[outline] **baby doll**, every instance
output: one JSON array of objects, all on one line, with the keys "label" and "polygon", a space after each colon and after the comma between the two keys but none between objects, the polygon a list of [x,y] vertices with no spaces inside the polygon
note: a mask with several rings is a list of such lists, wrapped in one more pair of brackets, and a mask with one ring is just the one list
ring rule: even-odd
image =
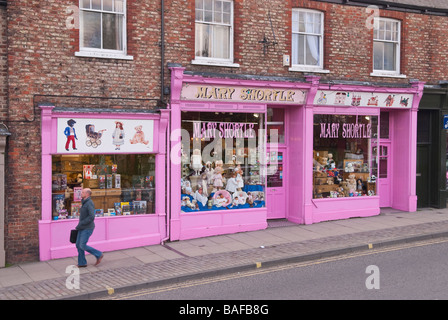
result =
[{"label": "baby doll", "polygon": [[233,199],[232,203],[231,208],[235,207],[239,205],[239,201],[237,196]]},{"label": "baby doll", "polygon": [[216,167],[214,173],[212,177],[214,189],[215,187],[217,190],[221,190],[223,186],[223,179],[222,175],[223,171],[222,167],[218,167],[220,166]]},{"label": "baby doll", "polygon": [[243,176],[243,172],[240,165],[236,165],[238,166],[234,169],[234,171],[236,174],[237,190],[240,191],[241,191],[244,186],[244,182],[242,176]]},{"label": "baby doll", "polygon": [[236,192],[237,190],[238,185],[237,178],[237,174],[234,172],[231,177],[231,178],[227,180],[226,186],[226,190],[232,193]]}]

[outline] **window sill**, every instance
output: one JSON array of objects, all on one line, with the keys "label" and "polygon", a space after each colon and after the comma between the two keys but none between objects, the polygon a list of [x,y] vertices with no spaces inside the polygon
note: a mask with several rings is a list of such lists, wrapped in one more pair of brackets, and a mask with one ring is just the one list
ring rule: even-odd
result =
[{"label": "window sill", "polygon": [[369,75],[375,77],[381,77],[398,78],[407,78],[407,76],[402,74],[395,73],[387,73],[377,72],[373,72]]},{"label": "window sill", "polygon": [[191,61],[191,64],[198,65],[216,66],[223,67],[228,67],[239,68],[240,66],[240,65],[236,63],[226,62],[216,61],[210,60],[212,61],[202,60],[198,60],[196,59]]},{"label": "window sill", "polygon": [[295,66],[291,67],[287,70],[294,72],[303,72],[320,73],[330,73],[330,71],[325,69],[317,68],[310,68],[304,67]]},{"label": "window sill", "polygon": [[113,53],[101,52],[81,51],[77,51],[79,52],[75,52],[75,56],[78,57],[88,57],[95,58],[114,59],[129,60],[133,60],[133,56],[126,55],[122,54]]}]

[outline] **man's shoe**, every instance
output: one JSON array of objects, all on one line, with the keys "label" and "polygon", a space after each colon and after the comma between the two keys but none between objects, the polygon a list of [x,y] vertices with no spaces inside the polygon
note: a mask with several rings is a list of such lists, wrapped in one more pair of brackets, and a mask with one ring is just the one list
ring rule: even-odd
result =
[{"label": "man's shoe", "polygon": [[87,265],[77,265],[78,268],[83,268],[87,267]]},{"label": "man's shoe", "polygon": [[97,260],[95,264],[96,267],[99,263],[100,263],[104,256],[104,254],[103,254],[98,258],[97,259]]}]

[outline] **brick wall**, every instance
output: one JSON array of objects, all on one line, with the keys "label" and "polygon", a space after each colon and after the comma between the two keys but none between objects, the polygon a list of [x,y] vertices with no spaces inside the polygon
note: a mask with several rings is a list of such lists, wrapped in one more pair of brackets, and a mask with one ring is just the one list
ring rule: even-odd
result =
[{"label": "brick wall", "polygon": [[[369,76],[372,71],[372,40],[373,32],[366,27],[366,20],[373,16],[371,11],[359,6],[342,5],[308,0],[291,0],[285,1],[275,0],[249,1],[235,0],[234,9],[235,14],[234,27],[234,62],[240,64],[240,68],[230,68],[190,65],[194,55],[194,0],[167,0],[169,11],[166,20],[178,19],[179,23],[170,23],[166,29],[168,50],[166,57],[167,61],[180,63],[189,70],[229,73],[303,77],[303,73],[288,71],[288,67],[282,67],[282,54],[291,55],[291,8],[308,8],[324,12],[325,19],[324,48],[324,68],[330,70],[330,74],[319,74],[323,79],[336,80],[353,80],[377,82],[408,83],[410,79],[418,79],[432,84],[448,77],[448,66],[440,61],[445,61],[443,54],[448,44],[444,39],[448,38],[447,17],[384,10],[380,10],[380,16],[396,19],[402,21],[401,58],[401,73],[407,75],[406,79]],[[264,56],[262,43],[263,35],[273,41],[270,22],[268,18],[269,11],[278,45],[270,47]],[[178,25],[182,25],[182,37],[176,36],[179,31]],[[176,16],[176,12],[182,12],[181,17]]]},{"label": "brick wall", "polygon": [[[123,60],[75,57],[75,53],[79,48],[78,30],[67,28],[67,20],[74,14],[65,10],[78,7],[78,0],[43,1],[39,0],[16,0],[8,2],[8,35],[9,119],[8,126],[12,134],[8,139],[7,161],[5,241],[7,262],[12,263],[38,259],[38,222],[41,218],[41,160],[40,111],[36,104],[46,101],[54,103],[58,106],[83,108],[87,107],[154,108],[155,103],[152,99],[160,99],[160,12],[159,1],[128,0],[127,19],[128,54],[135,57],[132,61]],[[2,93],[2,64],[4,60],[0,57],[0,93]],[[5,48],[5,41],[0,37],[0,54]],[[0,94],[0,119],[4,111],[3,102]],[[0,27],[6,22],[0,11]]]}]

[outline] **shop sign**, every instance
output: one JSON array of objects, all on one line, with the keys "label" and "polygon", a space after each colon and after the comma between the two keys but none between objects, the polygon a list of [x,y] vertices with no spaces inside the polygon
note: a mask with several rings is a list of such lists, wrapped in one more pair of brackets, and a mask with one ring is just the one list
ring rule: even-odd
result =
[{"label": "shop sign", "polygon": [[357,123],[345,123],[341,125],[341,123],[320,123],[320,138],[341,138],[339,137],[350,139],[371,138],[372,129],[371,124]]},{"label": "shop sign", "polygon": [[57,119],[57,153],[71,153],[75,154],[84,153],[149,153],[153,152],[154,120],[116,119],[59,118]]},{"label": "shop sign", "polygon": [[243,123],[221,122],[193,122],[193,138],[225,138],[255,138],[256,136],[254,128],[255,123]]},{"label": "shop sign", "polygon": [[220,101],[237,102],[277,103],[301,104],[305,103],[306,94],[304,90],[297,89],[293,89],[257,87],[238,87],[216,86],[209,86],[197,84],[185,84],[182,88],[181,95],[182,100]]},{"label": "shop sign", "polygon": [[392,108],[403,108],[401,109],[411,108],[413,100],[413,94],[384,93],[372,92],[338,91],[318,90],[314,100],[314,105],[325,105],[356,106],[369,107]]}]

